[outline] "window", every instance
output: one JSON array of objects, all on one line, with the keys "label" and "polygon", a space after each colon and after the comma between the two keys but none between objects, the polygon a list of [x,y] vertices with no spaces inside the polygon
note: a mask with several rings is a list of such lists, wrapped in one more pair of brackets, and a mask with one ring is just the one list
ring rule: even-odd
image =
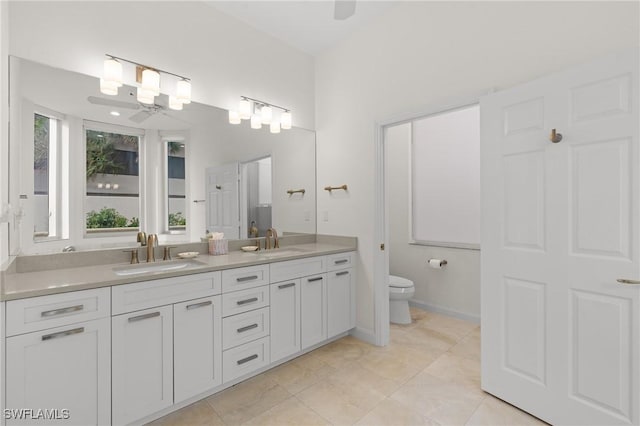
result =
[{"label": "window", "polygon": [[68,238],[68,228],[65,222],[66,211],[63,207],[66,196],[66,186],[62,183],[68,181],[68,170],[65,152],[67,148],[66,138],[62,138],[63,132],[62,120],[51,114],[35,112],[34,116],[33,139],[33,191],[34,197],[33,238],[35,242],[57,239]]},{"label": "window", "polygon": [[470,248],[479,248],[480,238],[480,152],[479,105],[473,105],[417,119],[412,122],[412,242],[434,245]]},{"label": "window", "polygon": [[185,158],[185,143],[181,140],[167,140],[166,147],[167,193],[166,205],[167,217],[165,222],[166,230],[170,233],[185,233],[187,223],[186,214],[185,195],[186,191],[185,184],[186,169]]},{"label": "window", "polygon": [[139,229],[140,205],[139,151],[141,135],[132,133],[114,126],[105,126],[105,128],[96,128],[86,126],[85,131],[86,163],[86,194],[84,206],[84,211],[86,220],[85,229],[87,234],[96,235],[106,235],[106,233],[137,231]]}]

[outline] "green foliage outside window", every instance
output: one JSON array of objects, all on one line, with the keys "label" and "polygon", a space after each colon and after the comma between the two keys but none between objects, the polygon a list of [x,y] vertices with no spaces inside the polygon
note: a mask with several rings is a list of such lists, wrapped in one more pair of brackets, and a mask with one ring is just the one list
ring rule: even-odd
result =
[{"label": "green foliage outside window", "polygon": [[130,220],[118,212],[116,209],[104,207],[98,212],[93,210],[87,213],[86,226],[87,229],[105,228],[110,228],[139,227],[139,219],[134,217]]},{"label": "green foliage outside window", "polygon": [[182,215],[181,211],[176,213],[169,213],[169,226],[185,226],[186,224],[186,218]]}]

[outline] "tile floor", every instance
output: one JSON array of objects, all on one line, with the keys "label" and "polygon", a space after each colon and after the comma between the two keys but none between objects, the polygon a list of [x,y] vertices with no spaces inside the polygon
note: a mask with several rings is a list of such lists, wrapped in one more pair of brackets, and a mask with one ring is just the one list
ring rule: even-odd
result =
[{"label": "tile floor", "polygon": [[391,325],[391,344],[383,348],[373,346],[351,337],[346,337],[155,421],[152,425],[356,425],[543,425],[541,421],[480,390],[480,328],[476,324],[445,316],[412,308],[413,324],[404,326]]}]

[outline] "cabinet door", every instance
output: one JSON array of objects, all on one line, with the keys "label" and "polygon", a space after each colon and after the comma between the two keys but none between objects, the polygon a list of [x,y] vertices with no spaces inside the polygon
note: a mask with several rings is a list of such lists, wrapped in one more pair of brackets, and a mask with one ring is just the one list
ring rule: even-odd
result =
[{"label": "cabinet door", "polygon": [[113,424],[127,424],[172,405],[173,401],[173,378],[172,305],[160,307],[112,317],[112,400]]},{"label": "cabinet door", "polygon": [[351,269],[347,269],[328,273],[328,278],[327,291],[328,295],[327,299],[328,315],[328,338],[332,337],[349,330],[355,326],[355,288],[352,271]]},{"label": "cabinet door", "polygon": [[[8,419],[6,424],[44,424],[107,425],[111,423],[110,334],[110,318],[105,318],[7,338],[6,344],[7,367],[6,384],[6,409],[34,409],[33,416],[28,413],[23,419]],[[36,409],[53,409],[48,414],[55,417],[37,417]]]},{"label": "cabinet door", "polygon": [[271,315],[270,314],[271,325],[270,329],[271,339],[271,363],[298,352],[301,350],[301,320],[300,316],[301,312],[300,305],[301,304],[300,293],[301,281],[298,279],[270,285]]},{"label": "cabinet door", "polygon": [[301,325],[302,329],[301,337],[302,341],[302,348],[304,349],[327,339],[327,288],[326,284],[327,278],[327,274],[321,274],[316,276],[306,277],[301,279],[301,305],[302,321]]},{"label": "cabinet door", "polygon": [[174,325],[174,397],[176,403],[218,386],[222,383],[222,362],[221,317],[222,305],[220,296],[215,296],[181,303],[173,305]]}]

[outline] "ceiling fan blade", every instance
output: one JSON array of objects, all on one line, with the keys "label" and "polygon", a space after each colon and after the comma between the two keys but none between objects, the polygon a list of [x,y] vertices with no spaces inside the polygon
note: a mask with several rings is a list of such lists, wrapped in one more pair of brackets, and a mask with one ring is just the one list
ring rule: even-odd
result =
[{"label": "ceiling fan blade", "polygon": [[121,101],[110,99],[100,98],[102,97],[89,96],[87,99],[90,103],[98,105],[102,105],[106,106],[122,108],[131,109],[136,110],[141,108],[139,104]]},{"label": "ceiling fan blade", "polygon": [[128,118],[128,119],[136,123],[140,123],[144,121],[153,115],[153,113],[146,110],[141,111]]},{"label": "ceiling fan blade", "polygon": [[355,13],[356,5],[356,0],[335,0],[334,9],[334,19],[339,20],[344,20],[350,17]]}]

